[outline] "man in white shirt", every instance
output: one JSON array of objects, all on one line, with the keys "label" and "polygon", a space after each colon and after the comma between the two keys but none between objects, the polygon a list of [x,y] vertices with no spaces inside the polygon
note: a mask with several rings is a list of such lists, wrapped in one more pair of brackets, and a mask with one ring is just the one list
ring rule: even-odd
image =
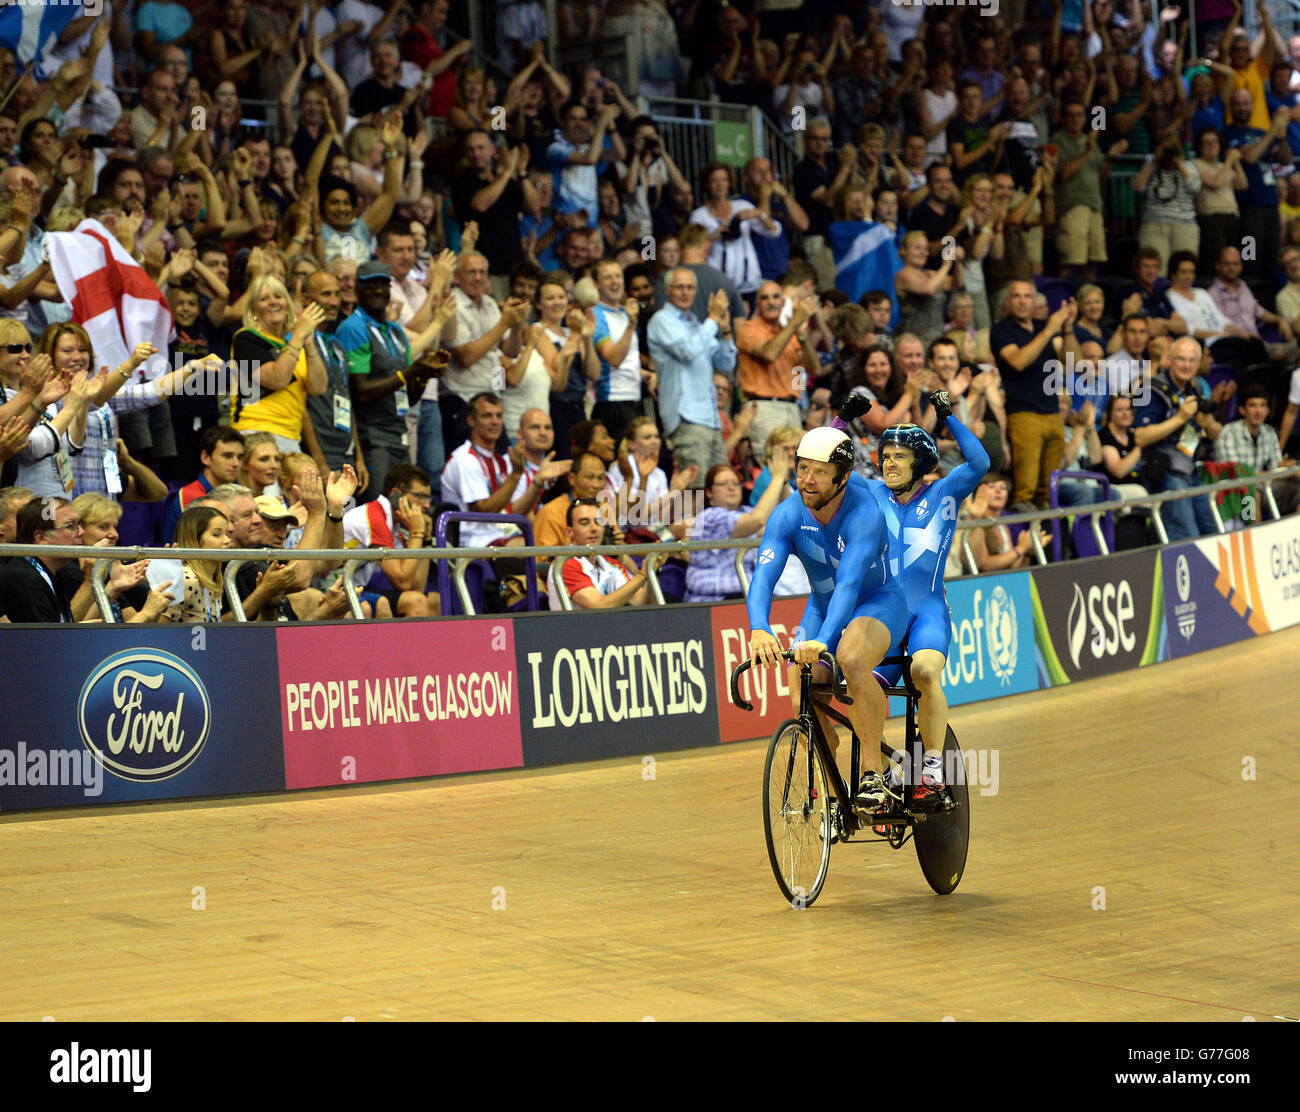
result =
[{"label": "man in white shirt", "polygon": [[[173,150],[180,138],[179,124],[176,118],[179,107],[179,92],[174,79],[166,69],[158,68],[151,72],[141,93],[141,104],[131,111],[132,133],[135,148],[142,149],[152,144]],[[164,115],[170,115],[171,119],[155,144],[149,142],[161,128]]]},{"label": "man in white shirt", "polygon": [[[553,423],[548,412],[539,408],[531,408],[521,415],[516,442],[522,450],[524,472],[521,482],[527,483],[530,488],[539,483],[538,495],[551,489],[559,478],[571,471],[573,459],[555,461]],[[537,503],[529,511],[530,520]]]},{"label": "man in white shirt", "polygon": [[514,360],[520,353],[528,312],[528,304],[509,298],[502,307],[488,292],[489,275],[487,258],[472,250],[461,254],[455,276],[454,298],[456,303],[456,316],[441,339],[451,354],[451,361],[443,378],[439,393],[444,445],[463,444],[470,432],[465,418],[467,403],[478,394],[505,389],[505,378],[501,363],[502,354]]},{"label": "man in white shirt", "polygon": [[1126,317],[1117,333],[1121,340],[1118,348],[1105,358],[1105,394],[1111,395],[1137,393],[1145,388],[1153,370],[1146,356],[1149,334],[1147,320],[1136,312]]},{"label": "man in white shirt", "polygon": [[[526,475],[524,453],[520,444],[511,448],[508,457],[495,451],[504,427],[502,402],[496,394],[484,391],[471,399],[468,410],[469,438],[451,453],[442,476],[442,495],[446,501],[455,503],[463,510],[477,513],[526,515],[534,508],[538,495],[554,470],[538,469],[530,480]],[[503,543],[508,537],[521,544],[516,525],[462,521],[460,528],[460,547],[483,547]]]},{"label": "man in white shirt", "polygon": [[592,273],[601,299],[594,308],[595,328],[593,342],[600,361],[600,376],[596,384],[596,402],[590,418],[601,422],[617,445],[630,421],[641,415],[642,377],[653,374],[642,370],[637,330],[641,305],[634,299],[625,297],[625,284],[622,268],[616,261],[607,259],[596,263]]}]

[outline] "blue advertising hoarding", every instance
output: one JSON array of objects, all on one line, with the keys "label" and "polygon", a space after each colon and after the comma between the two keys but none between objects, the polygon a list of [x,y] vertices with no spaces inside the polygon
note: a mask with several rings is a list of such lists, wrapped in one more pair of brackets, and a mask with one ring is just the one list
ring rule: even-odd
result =
[{"label": "blue advertising hoarding", "polygon": [[138,626],[14,627],[4,631],[8,688],[23,697],[11,699],[0,727],[0,810],[25,809],[284,790],[284,762],[278,699],[275,628],[151,628],[145,640]]},{"label": "blue advertising hoarding", "polygon": [[1019,572],[950,581],[945,585],[953,628],[943,686],[950,705],[959,705],[1038,689],[1032,598],[1028,572]]}]

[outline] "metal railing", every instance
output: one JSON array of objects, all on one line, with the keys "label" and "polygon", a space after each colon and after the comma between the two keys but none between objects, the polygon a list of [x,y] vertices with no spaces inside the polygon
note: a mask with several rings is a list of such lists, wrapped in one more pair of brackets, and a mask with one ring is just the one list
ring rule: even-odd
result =
[{"label": "metal railing", "polygon": [[[75,559],[98,557],[92,573],[92,591],[106,622],[114,621],[105,583],[114,562],[126,559],[190,560],[224,564],[223,584],[236,621],[246,621],[234,577],[245,562],[309,560],[330,562],[345,567],[344,586],[353,618],[363,619],[359,594],[348,569],[392,559],[452,561],[453,578],[471,561],[503,558],[557,560],[562,563],[575,556],[646,556],[656,553],[680,556],[695,551],[735,549],[738,577],[743,593],[748,593],[749,577],[743,563],[745,553],[758,547],[762,539],[753,538],[603,546],[524,546],[475,548],[365,549],[314,550],[269,548],[224,550],[176,548],[0,545],[0,557],[39,555]],[[1079,506],[1003,515],[995,519],[959,520],[953,524],[961,536],[962,553],[971,575],[980,573],[966,536],[971,530],[988,526],[1026,524],[1089,514],[1096,524],[1107,513],[1148,507],[1161,546],[1170,540],[1160,512],[1165,504],[1208,495],[1218,534],[1226,531],[1213,494],[1262,486],[1262,503],[1270,519],[1282,518],[1271,485],[1278,480],[1300,478],[1300,465],[1173,491]],[[1035,528],[1031,532],[1035,561],[1042,566],[1051,562]],[[654,567],[646,571],[656,605],[666,605]],[[1103,555],[1110,552],[1103,532],[1095,525]],[[561,591],[561,608],[571,609],[572,601]],[[465,598],[462,581],[457,590]]]},{"label": "metal railing", "polygon": [[715,122],[745,124],[747,128],[746,147],[740,158],[764,157],[770,160],[776,177],[788,185],[799,157],[795,147],[774,122],[755,106],[711,100],[698,100],[683,98],[649,97],[639,101],[644,111],[654,119],[665,147],[694,189],[698,189],[699,175],[704,166],[718,159]]}]

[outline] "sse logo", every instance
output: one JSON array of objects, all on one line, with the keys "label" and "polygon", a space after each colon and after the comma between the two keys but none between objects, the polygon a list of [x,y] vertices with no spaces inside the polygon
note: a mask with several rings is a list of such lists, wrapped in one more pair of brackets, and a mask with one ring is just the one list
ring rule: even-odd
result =
[{"label": "sse logo", "polygon": [[195,672],[179,658],[158,650],[132,648],[103,660],[87,679],[78,701],[78,718],[82,740],[110,772],[128,780],[146,782],[167,779],[182,771],[198,757],[210,730],[211,709],[207,693]]}]

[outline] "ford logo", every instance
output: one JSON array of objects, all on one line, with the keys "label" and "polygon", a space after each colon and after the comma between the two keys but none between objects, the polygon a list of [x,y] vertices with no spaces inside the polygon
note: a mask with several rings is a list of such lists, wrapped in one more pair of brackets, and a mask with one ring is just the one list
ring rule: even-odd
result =
[{"label": "ford logo", "polygon": [[82,741],[109,771],[127,780],[149,782],[166,779],[179,773],[197,758],[207,738],[211,721],[211,710],[206,690],[195,672],[179,658],[156,649],[131,649],[113,655],[101,662],[85,682],[78,701],[78,719]]}]

